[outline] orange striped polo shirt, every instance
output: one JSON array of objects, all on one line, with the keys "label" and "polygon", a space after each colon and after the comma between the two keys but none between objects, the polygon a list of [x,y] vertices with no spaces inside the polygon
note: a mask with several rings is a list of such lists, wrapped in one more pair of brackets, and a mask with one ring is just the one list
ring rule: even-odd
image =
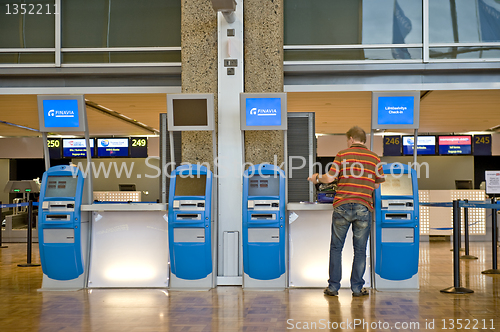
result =
[{"label": "orange striped polo shirt", "polygon": [[335,207],[347,203],[359,203],[364,205],[371,211],[373,211],[373,200],[372,196],[375,183],[381,183],[385,181],[382,166],[380,163],[380,158],[362,144],[354,143],[350,148],[342,150],[338,153],[328,174],[336,176],[338,180],[338,185],[333,205]]}]

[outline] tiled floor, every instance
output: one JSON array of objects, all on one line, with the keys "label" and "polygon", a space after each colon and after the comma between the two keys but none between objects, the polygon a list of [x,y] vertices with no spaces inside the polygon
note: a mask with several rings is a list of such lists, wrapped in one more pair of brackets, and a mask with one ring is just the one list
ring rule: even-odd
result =
[{"label": "tiled floor", "polygon": [[[353,298],[349,289],[341,289],[338,297],[325,297],[320,289],[291,289],[284,291],[244,291],[239,287],[222,287],[206,292],[171,291],[164,289],[98,289],[69,292],[40,292],[42,275],[40,267],[21,268],[16,266],[26,262],[26,244],[7,244],[10,248],[0,249],[0,332],[23,331],[145,331],[276,331],[297,330],[422,331],[500,330],[500,276],[482,275],[481,271],[492,268],[490,243],[471,243],[471,255],[479,256],[479,260],[461,260],[461,286],[475,290],[473,294],[462,295],[444,294],[439,290],[453,286],[451,243],[447,242],[421,243],[420,268],[420,292],[377,292],[372,290],[369,297]],[[34,263],[39,261],[37,248],[35,244],[33,258]]]}]

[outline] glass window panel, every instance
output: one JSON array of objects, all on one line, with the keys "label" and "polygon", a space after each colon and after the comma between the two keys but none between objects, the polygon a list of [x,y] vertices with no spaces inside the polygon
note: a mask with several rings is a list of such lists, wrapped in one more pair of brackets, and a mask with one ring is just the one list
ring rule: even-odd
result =
[{"label": "glass window panel", "polygon": [[[36,3],[26,3],[26,1],[14,0],[0,2],[0,48],[55,48],[55,28],[54,5],[54,0],[37,0]],[[22,14],[21,4],[24,4],[25,14]]]},{"label": "glass window panel", "polygon": [[285,0],[284,9],[285,45],[338,45],[361,44],[387,44],[422,43],[422,1],[408,0],[317,0],[313,1],[293,0]]},{"label": "glass window panel", "polygon": [[285,45],[306,45],[323,44],[327,45],[346,44],[359,44],[361,41],[361,22],[360,17],[361,1],[357,0],[316,0],[312,1],[296,0],[285,0],[284,7],[284,41]]},{"label": "glass window panel", "polygon": [[51,63],[55,63],[55,57],[54,53],[0,53],[0,64],[32,64]]},{"label": "glass window panel", "polygon": [[362,44],[418,44],[422,43],[422,1],[412,0],[379,0],[377,1],[363,0],[363,37]]},{"label": "glass window panel", "polygon": [[181,62],[181,55],[180,51],[169,51],[167,52],[87,52],[63,53],[62,60],[63,64],[80,63],[152,63],[175,62]]},{"label": "glass window panel", "polygon": [[500,59],[500,47],[443,47],[439,48],[430,48],[429,51],[431,59]]},{"label": "glass window panel", "polygon": [[430,43],[479,42],[500,42],[500,2],[496,0],[478,0],[474,1],[466,0],[434,0],[429,2],[429,39]]},{"label": "glass window panel", "polygon": [[[422,48],[396,48],[392,49],[388,48],[383,48],[381,49],[349,49],[327,50],[285,50],[284,55],[284,61],[337,61],[360,60],[383,60],[406,59],[422,59]],[[409,57],[405,58],[396,56],[401,52],[407,53]]]},{"label": "glass window panel", "polygon": [[180,21],[181,17],[180,6],[180,0],[151,0],[139,2],[132,0],[65,0],[62,9],[62,43],[63,47],[145,47],[163,47],[180,46]]},{"label": "glass window panel", "polygon": [[62,47],[78,47],[82,48],[107,47],[107,30],[108,8],[108,1],[100,0],[90,0],[86,1],[76,0],[67,0],[61,5],[62,35]]}]

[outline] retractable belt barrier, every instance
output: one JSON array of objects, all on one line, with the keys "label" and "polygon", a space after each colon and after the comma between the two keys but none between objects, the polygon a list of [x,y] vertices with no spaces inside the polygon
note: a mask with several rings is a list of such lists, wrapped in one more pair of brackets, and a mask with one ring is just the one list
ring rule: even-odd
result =
[{"label": "retractable belt barrier", "polygon": [[[33,212],[33,206],[38,206],[38,202],[29,201],[29,202],[13,204],[0,204],[0,224],[3,220],[3,214],[1,209],[6,208],[24,207],[24,206],[28,207],[28,216],[27,214],[28,219],[27,224],[28,222],[27,235],[27,264],[18,264],[19,267],[31,267],[40,266],[40,264],[32,264],[32,234]],[[2,246],[2,242],[1,225],[0,226],[0,248],[7,248],[6,246]]]},{"label": "retractable belt barrier", "polygon": [[[9,204],[0,204],[0,209],[5,208],[25,207],[28,207],[30,203],[28,202],[24,202],[26,203]],[[32,202],[33,207],[34,206],[38,206],[38,202]]]},{"label": "retractable belt barrier", "polygon": [[[464,208],[465,212],[467,208],[483,208],[492,210],[492,259],[493,263],[492,269],[480,272],[483,274],[500,274],[500,270],[497,267],[497,245],[498,241],[497,226],[497,215],[496,210],[500,210],[500,205],[496,203],[496,198],[492,198],[490,203],[486,203],[483,201],[473,201],[473,202],[458,200],[451,202],[421,203],[422,206],[439,207],[453,207],[453,253],[454,275],[454,283],[453,287],[447,288],[440,291],[446,293],[459,294],[472,293],[475,291],[460,286],[460,258],[459,254],[461,234],[461,212],[460,208]],[[465,213],[464,220],[466,228],[466,256],[468,256],[468,222],[467,213]]]}]

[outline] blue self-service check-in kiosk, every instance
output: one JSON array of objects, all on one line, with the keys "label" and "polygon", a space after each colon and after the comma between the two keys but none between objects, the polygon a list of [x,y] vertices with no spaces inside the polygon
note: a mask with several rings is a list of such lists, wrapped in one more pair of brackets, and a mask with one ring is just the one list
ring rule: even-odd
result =
[{"label": "blue self-service check-in kiosk", "polygon": [[285,225],[285,178],[284,173],[278,166],[267,164],[262,164],[249,167],[244,173],[243,186],[243,272],[243,288],[286,288],[286,277],[285,244],[286,238]]},{"label": "blue self-service check-in kiosk", "polygon": [[418,273],[419,251],[419,206],[418,185],[416,171],[408,166],[397,163],[384,165],[383,168],[386,179],[375,192],[375,213],[376,217],[375,234],[375,260],[374,264],[375,280],[375,288],[379,290],[396,290],[400,289],[411,290],[418,290],[419,286]]},{"label": "blue self-service check-in kiosk", "polygon": [[49,169],[43,175],[39,201],[39,247],[41,263],[43,272],[48,281],[49,287],[47,287],[44,279],[44,288],[49,288],[51,284],[55,284],[66,281],[69,288],[84,288],[84,254],[81,246],[86,239],[86,234],[82,235],[82,215],[81,210],[83,189],[85,180],[81,171],[73,166],[54,166]]},{"label": "blue self-service check-in kiosk", "polygon": [[189,164],[180,166],[173,171],[170,182],[168,215],[169,223],[168,227],[169,237],[170,263],[171,272],[170,281],[170,288],[186,288],[209,289],[213,287],[213,276],[212,219],[212,172],[203,166]]}]

